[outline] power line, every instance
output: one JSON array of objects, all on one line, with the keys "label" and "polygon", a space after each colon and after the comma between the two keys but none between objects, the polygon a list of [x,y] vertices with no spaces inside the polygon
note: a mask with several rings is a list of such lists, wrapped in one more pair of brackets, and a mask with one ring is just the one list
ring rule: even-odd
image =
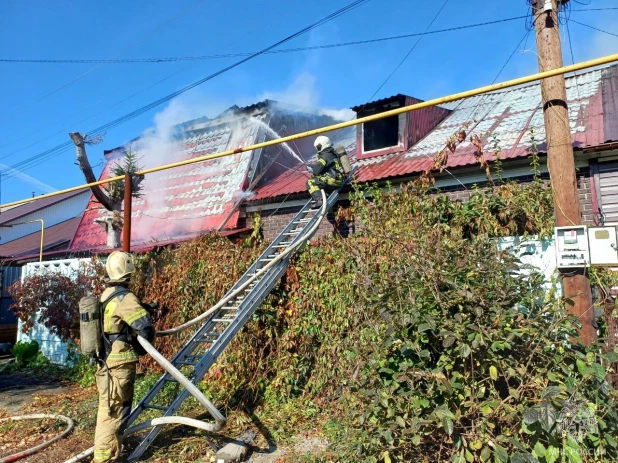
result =
[{"label": "power line", "polygon": [[[146,112],[216,77],[235,68],[256,57],[312,30],[366,3],[371,0],[355,0],[347,5],[302,29],[271,45],[245,58],[187,86],[138,109],[99,127],[89,132],[90,136],[95,137],[101,135],[123,123],[133,119]],[[46,161],[48,159],[59,154],[72,146],[72,142],[66,142],[57,146],[17,163],[10,167],[21,170],[25,170]],[[10,175],[5,175],[6,178],[10,178]],[[0,175],[4,173],[0,171]]]},{"label": "power line", "polygon": [[[27,63],[50,64],[85,64],[90,63],[111,64],[162,63],[184,61],[189,61],[208,60],[250,56],[256,52],[240,52],[235,53],[192,56],[171,57],[153,58],[138,58],[116,59],[108,60],[100,59],[0,59],[0,63]],[[519,20],[527,17],[525,15],[509,18],[443,29],[419,33],[406,34],[372,39],[304,47],[279,49],[266,52],[263,54],[275,54],[299,52],[343,47],[397,40],[409,38],[443,33],[474,28]]]},{"label": "power line", "polygon": [[[98,64],[64,84],[36,100],[21,107],[0,120],[0,123],[3,123],[17,115],[21,114],[30,108],[44,100],[76,82],[87,75],[91,73],[102,65]],[[152,30],[130,43],[112,56],[112,58],[116,57],[150,37],[168,25],[187,14],[205,1],[206,0],[199,0],[175,16],[160,24]]]},{"label": "power line", "polygon": [[[191,63],[159,80],[100,110],[84,118],[71,122],[71,126],[82,123],[111,109],[148,90],[180,73],[191,66]],[[0,160],[11,156],[25,150],[71,128],[70,127],[59,130],[43,138],[31,143],[1,157]],[[51,126],[58,125],[57,121],[30,132],[1,146],[0,149],[22,140]],[[274,20],[269,20],[254,29],[249,30],[246,34],[240,36],[223,47],[223,49],[228,47],[239,41],[243,37],[260,29]],[[106,100],[121,90],[121,87],[82,108],[82,110]],[[262,13],[259,17],[265,16],[280,5],[289,0],[281,0],[280,2]],[[276,17],[277,19],[297,7],[297,6],[285,11]],[[302,0],[301,4],[307,3],[312,0]],[[238,26],[242,28],[250,22],[245,23]],[[251,22],[258,18],[252,18]],[[200,47],[206,45],[202,43]]]},{"label": "power line", "polygon": [[613,33],[594,27],[580,22],[572,19],[570,19],[570,21],[580,25],[594,30],[600,32],[616,37],[618,37],[618,34]]},{"label": "power line", "polygon": [[576,12],[580,12],[597,11],[601,11],[618,10],[618,7],[605,7],[603,8],[596,8],[578,9],[574,9],[571,11]]},{"label": "power line", "polygon": [[372,101],[379,92],[400,68],[415,49],[437,19],[446,6],[450,0],[445,0],[442,6],[438,11],[429,24],[424,33],[422,33],[418,39],[408,52],[400,62],[395,68],[387,77],[379,87],[369,99],[368,101]]}]

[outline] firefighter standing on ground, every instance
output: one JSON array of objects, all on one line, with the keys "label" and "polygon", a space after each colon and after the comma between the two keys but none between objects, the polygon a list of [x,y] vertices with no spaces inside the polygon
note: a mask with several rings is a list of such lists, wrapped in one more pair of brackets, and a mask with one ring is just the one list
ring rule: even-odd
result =
[{"label": "firefighter standing on ground", "polygon": [[325,136],[318,136],[314,143],[318,156],[316,163],[308,166],[308,169],[312,175],[307,182],[307,188],[313,199],[320,206],[323,198],[319,190],[332,191],[337,189],[342,186],[344,179],[344,171],[339,156],[335,150],[329,138]]},{"label": "firefighter standing on ground", "polygon": [[102,314],[103,320],[104,342],[107,356],[104,363],[99,364],[96,374],[96,381],[99,394],[99,404],[95,434],[94,462],[103,463],[118,461],[122,448],[122,439],[131,410],[138,357],[136,334],[151,342],[155,339],[155,331],[148,312],[133,293],[128,290],[130,275],[136,270],[131,254],[116,251],[109,256],[106,265],[106,270],[109,277],[108,287],[101,296],[101,304],[105,307]]}]

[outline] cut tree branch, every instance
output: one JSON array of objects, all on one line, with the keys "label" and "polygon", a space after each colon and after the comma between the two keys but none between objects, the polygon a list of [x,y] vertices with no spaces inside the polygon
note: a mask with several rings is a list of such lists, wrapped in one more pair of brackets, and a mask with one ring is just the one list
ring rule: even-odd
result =
[{"label": "cut tree branch", "polygon": [[[87,183],[92,183],[97,181],[86,154],[85,143],[85,136],[77,131],[69,134],[76,147],[78,165],[84,174]],[[115,209],[113,202],[105,191],[98,186],[91,186],[90,189],[97,200],[109,211],[111,211]]]}]

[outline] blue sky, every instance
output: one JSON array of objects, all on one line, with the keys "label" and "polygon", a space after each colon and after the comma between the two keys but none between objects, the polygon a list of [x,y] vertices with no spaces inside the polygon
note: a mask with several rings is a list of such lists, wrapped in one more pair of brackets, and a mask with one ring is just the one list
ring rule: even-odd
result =
[{"label": "blue sky", "polygon": [[[0,5],[0,59],[86,59],[166,57],[254,51],[267,46],[348,4],[351,0],[203,0],[188,13],[151,32],[197,2],[193,0],[131,2],[116,0],[79,2],[31,0],[4,0]],[[69,140],[68,131],[86,132],[172,92],[234,62],[237,58],[168,63],[110,64],[24,64],[0,63],[1,108],[0,119],[0,163],[11,165]],[[108,132],[103,143],[90,149],[91,164],[101,166],[104,150],[117,147],[152,126],[156,117],[188,118],[215,114],[233,104],[246,105],[267,97],[294,104],[341,110],[367,101],[414,43],[414,38],[334,49],[261,56],[190,91],[171,104],[163,105]],[[424,100],[490,83],[526,32],[524,19],[500,24],[426,37],[375,98],[404,93]],[[444,1],[372,0],[353,11],[289,43],[284,47],[302,47],[423,32]],[[1,183],[1,203],[83,183],[83,177],[74,162],[75,152],[71,148],[48,161]],[[525,0],[488,2],[484,0],[450,0],[431,29],[439,29],[525,15],[528,7]],[[618,51],[618,39],[572,23],[570,24],[576,62]],[[524,49],[516,54],[499,79],[505,80],[537,71],[534,37],[531,33]],[[618,34],[618,11],[572,12],[573,19]],[[617,7],[617,0],[580,0],[584,5],[571,1],[573,9]],[[570,49],[564,42],[565,62],[570,63]],[[136,92],[140,94],[120,102]],[[151,86],[169,76],[163,83]]]}]

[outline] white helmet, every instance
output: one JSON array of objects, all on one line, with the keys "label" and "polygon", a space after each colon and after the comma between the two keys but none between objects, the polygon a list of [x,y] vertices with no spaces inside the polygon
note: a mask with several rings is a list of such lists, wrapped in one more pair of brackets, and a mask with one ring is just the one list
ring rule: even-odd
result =
[{"label": "white helmet", "polygon": [[318,152],[318,153],[333,146],[331,141],[328,137],[324,136],[318,136],[314,142],[314,146]]},{"label": "white helmet", "polygon": [[111,282],[114,282],[126,280],[128,276],[136,270],[135,267],[132,255],[128,253],[119,251],[114,251],[109,256],[106,262],[106,270]]}]

